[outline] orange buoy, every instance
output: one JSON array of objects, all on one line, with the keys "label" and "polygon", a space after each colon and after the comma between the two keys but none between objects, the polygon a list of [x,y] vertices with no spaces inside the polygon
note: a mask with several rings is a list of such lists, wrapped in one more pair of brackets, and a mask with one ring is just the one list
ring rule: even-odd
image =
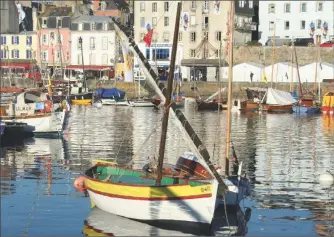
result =
[{"label": "orange buoy", "polygon": [[76,178],[73,184],[74,188],[78,191],[80,192],[84,192],[86,190],[84,182],[85,178],[84,176],[80,176]]}]

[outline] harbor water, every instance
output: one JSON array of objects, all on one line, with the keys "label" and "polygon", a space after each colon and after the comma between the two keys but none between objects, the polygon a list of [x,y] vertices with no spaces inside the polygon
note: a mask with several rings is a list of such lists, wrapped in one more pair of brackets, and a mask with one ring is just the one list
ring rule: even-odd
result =
[{"label": "harbor water", "polygon": [[[136,168],[140,168],[153,156],[158,154],[161,125],[162,112],[148,108],[117,107],[107,106],[101,108],[74,106],[63,139],[28,138],[19,144],[7,145],[1,149],[1,236],[78,236],[87,234],[87,228],[97,229],[104,225],[108,232],[116,235],[172,235],[174,231],[164,232],[149,226],[140,227],[138,222],[123,219],[95,209],[91,209],[89,199],[84,193],[78,192],[73,188],[73,180],[92,165],[92,159],[104,159],[121,163],[133,161]],[[240,205],[243,211],[247,208],[247,212],[251,211],[250,219],[244,222],[243,230],[238,235],[255,236],[334,236],[334,189],[319,185],[318,176],[328,171],[334,171],[334,116],[325,115],[301,116],[290,114],[232,113],[232,139],[239,161],[243,161],[243,170],[251,180],[252,192]],[[208,150],[215,165],[224,167],[226,112],[199,112],[186,106],[184,113]],[[166,149],[166,162],[173,163],[184,151],[190,151],[182,133],[171,118],[169,124]],[[233,214],[226,225],[238,225],[233,218],[238,218],[240,214]],[[177,236],[188,235],[186,232],[175,232]]]}]

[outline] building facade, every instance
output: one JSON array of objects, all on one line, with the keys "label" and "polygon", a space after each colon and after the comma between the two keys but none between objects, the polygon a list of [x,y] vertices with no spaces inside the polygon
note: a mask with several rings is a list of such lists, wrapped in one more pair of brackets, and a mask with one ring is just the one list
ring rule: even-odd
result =
[{"label": "building facade", "polygon": [[39,17],[39,26],[40,28],[39,33],[40,41],[38,47],[38,53],[41,58],[40,64],[42,65],[42,70],[46,67],[59,67],[68,65],[70,63],[71,55],[71,33],[70,28],[72,11],[72,7],[60,7],[49,6],[45,10]]},{"label": "building facade", "polygon": [[320,37],[322,43],[334,38],[334,2],[332,1],[259,1],[259,15],[260,21],[259,27],[260,43],[265,44],[267,40],[273,38],[275,30],[275,34],[276,38],[284,39],[299,38],[307,38],[311,37],[315,39],[316,36]]},{"label": "building facade", "polygon": [[[114,63],[116,60],[115,48],[116,50],[116,36],[112,19],[106,16],[82,16],[72,20],[71,29],[71,55],[72,55],[70,68],[75,69],[83,69],[82,65],[84,62],[84,68],[96,71],[103,70],[105,71],[114,70]],[[84,61],[82,63],[82,52]]]}]

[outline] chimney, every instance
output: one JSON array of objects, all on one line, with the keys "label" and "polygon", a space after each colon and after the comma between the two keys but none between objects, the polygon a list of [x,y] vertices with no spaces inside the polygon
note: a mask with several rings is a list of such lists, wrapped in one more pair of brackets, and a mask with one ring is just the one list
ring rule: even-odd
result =
[{"label": "chimney", "polygon": [[37,20],[38,22],[37,15],[37,10],[36,8],[32,8],[32,17],[33,31],[37,31]]}]

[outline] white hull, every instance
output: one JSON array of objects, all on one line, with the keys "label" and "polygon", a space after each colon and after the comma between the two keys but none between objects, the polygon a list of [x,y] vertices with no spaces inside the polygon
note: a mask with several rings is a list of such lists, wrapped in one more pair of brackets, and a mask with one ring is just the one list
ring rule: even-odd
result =
[{"label": "white hull", "polygon": [[65,121],[66,115],[66,111],[61,111],[63,112],[55,112],[48,116],[35,118],[14,119],[13,121],[18,122],[26,123],[27,125],[24,130],[24,132],[39,133],[61,133],[63,130],[63,126]]},{"label": "white hull", "polygon": [[152,102],[148,101],[129,101],[131,107],[153,107],[155,106]]},{"label": "white hull", "polygon": [[195,199],[159,201],[133,200],[104,196],[88,190],[89,195],[94,204],[100,209],[110,213],[132,219],[143,220],[171,220],[180,221],[197,222],[210,224],[212,220],[215,208],[216,207],[212,205],[214,197]]},{"label": "white hull", "polygon": [[117,101],[113,99],[101,99],[102,105],[108,105],[123,106],[130,106],[130,103],[127,101]]}]

